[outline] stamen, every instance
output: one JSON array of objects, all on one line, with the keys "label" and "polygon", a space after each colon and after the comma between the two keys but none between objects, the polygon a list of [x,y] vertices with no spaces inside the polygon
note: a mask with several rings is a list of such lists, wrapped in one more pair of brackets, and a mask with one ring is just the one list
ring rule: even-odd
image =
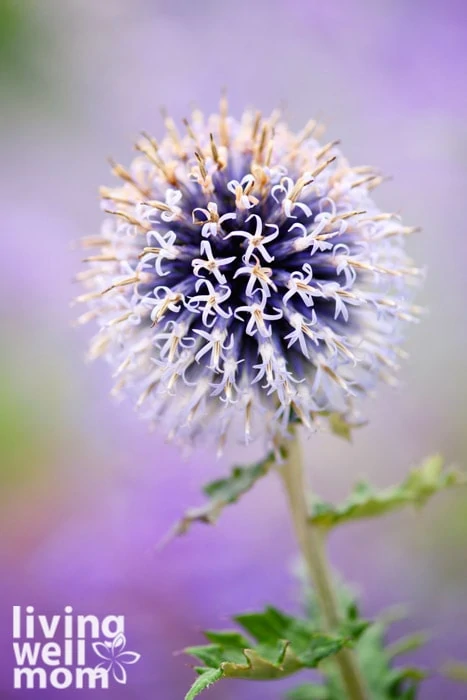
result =
[{"label": "stamen", "polygon": [[218,150],[214,140],[213,134],[211,132],[210,134],[210,138],[211,150],[214,162],[215,162],[219,170],[223,170],[225,167],[225,163],[220,159]]},{"label": "stamen", "polygon": [[129,223],[133,225],[143,229],[143,230],[148,231],[153,230],[150,224],[146,222],[137,219],[131,215],[126,212],[119,210],[111,210],[105,209],[104,211],[109,214],[118,216],[124,219]]},{"label": "stamen", "polygon": [[102,199],[107,199],[119,204],[124,204],[130,206],[136,206],[137,202],[126,197],[120,196],[114,193],[114,191],[107,187],[101,186],[99,189],[99,193]]},{"label": "stamen", "polygon": [[[148,143],[138,142],[135,145],[135,149],[143,153],[158,169],[169,183],[175,187],[177,184],[177,179],[173,168],[169,167],[162,159],[159,154],[159,150],[157,142],[150,135],[143,131],[142,134]],[[145,198],[149,198],[152,192],[148,191],[145,194]]]},{"label": "stamen", "polygon": [[108,160],[112,168],[112,173],[130,184],[138,191],[144,196],[146,197],[150,194],[149,190],[148,190],[138,183],[126,169],[121,165],[116,162],[116,161],[109,157]]},{"label": "stamen", "polygon": [[259,131],[259,127],[262,119],[262,115],[260,111],[257,111],[254,119],[251,137],[251,139],[253,143],[255,142]]},{"label": "stamen", "polygon": [[83,262],[117,262],[118,258],[113,254],[100,254],[102,255],[98,255],[90,256],[88,257],[83,259]]},{"label": "stamen", "polygon": [[310,174],[311,178],[315,178],[320,174],[332,163],[336,160],[337,156],[334,156],[329,159],[313,170]]},{"label": "stamen", "polygon": [[141,281],[140,276],[136,275],[135,276],[123,279],[118,281],[114,283],[106,289],[102,290],[101,295],[107,294],[109,292],[115,289],[120,289],[118,288],[126,286],[136,284]]},{"label": "stamen", "polygon": [[229,147],[229,136],[227,123],[228,109],[228,103],[227,98],[225,93],[221,96],[220,105],[219,135],[222,146]]},{"label": "stamen", "polygon": [[316,152],[315,154],[315,158],[317,161],[321,159],[323,157],[333,148],[341,143],[341,141],[339,140],[335,140],[328,143],[323,147]]}]

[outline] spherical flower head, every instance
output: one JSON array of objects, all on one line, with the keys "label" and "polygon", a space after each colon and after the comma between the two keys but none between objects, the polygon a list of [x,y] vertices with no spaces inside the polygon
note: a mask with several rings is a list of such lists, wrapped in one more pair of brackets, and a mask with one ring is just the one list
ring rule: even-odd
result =
[{"label": "spherical flower head", "polygon": [[117,380],[115,391],[131,394],[145,416],[183,443],[215,436],[221,447],[229,432],[239,432],[247,439],[264,432],[273,441],[286,433],[291,421],[299,421],[310,430],[322,417],[337,413],[349,422],[357,416],[359,399],[379,380],[391,381],[398,362],[401,325],[417,316],[409,290],[418,273],[404,251],[405,237],[415,229],[404,226],[396,215],[380,212],[369,194],[383,179],[370,167],[351,167],[333,141],[322,146],[317,140],[321,127],[311,121],[299,135],[291,132],[276,113],[265,120],[259,113],[245,112],[239,121],[228,115],[224,98],[219,113],[206,119],[196,110],[181,136],[172,119],[166,118],[167,135],[159,143],[145,133],[136,146],[139,154],[128,170],[113,162],[113,173],[122,181],[116,188],[102,188],[103,207],[108,214],[99,236],[83,240],[85,246],[99,249],[85,260],[91,267],[79,276],[89,290],[78,299],[90,305],[79,321],[96,320],[100,329],[91,347],[91,357],[104,356],[112,366]]}]

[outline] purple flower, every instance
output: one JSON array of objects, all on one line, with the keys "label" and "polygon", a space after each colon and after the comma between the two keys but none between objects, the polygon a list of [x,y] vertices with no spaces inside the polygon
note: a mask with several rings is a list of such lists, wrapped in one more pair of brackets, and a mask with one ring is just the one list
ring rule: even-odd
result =
[{"label": "purple flower", "polygon": [[404,226],[396,215],[380,212],[369,195],[383,178],[371,167],[350,167],[335,142],[319,145],[320,125],[310,121],[300,134],[293,134],[275,113],[268,119],[248,111],[238,121],[228,116],[226,101],[222,100],[220,114],[205,118],[197,111],[186,124],[186,136],[180,136],[172,119],[166,118],[167,136],[159,143],[147,135],[135,146],[140,153],[128,170],[113,162],[113,172],[124,182],[120,187],[101,189],[105,210],[113,216],[105,219],[100,236],[83,240],[85,245],[100,251],[86,259],[91,267],[80,276],[90,291],[78,299],[90,305],[79,321],[96,320],[101,328],[91,347],[91,357],[105,356],[115,370],[116,390],[131,394],[146,417],[160,425],[168,435],[186,443],[197,437],[215,436],[221,449],[229,432],[236,432],[239,424],[246,440],[265,431],[271,442],[286,433],[290,420],[297,419],[310,429],[331,412],[355,420],[359,399],[380,379],[391,382],[399,359],[400,323],[416,319],[419,310],[410,303],[410,285],[419,275],[404,251],[404,238],[416,229]]}]

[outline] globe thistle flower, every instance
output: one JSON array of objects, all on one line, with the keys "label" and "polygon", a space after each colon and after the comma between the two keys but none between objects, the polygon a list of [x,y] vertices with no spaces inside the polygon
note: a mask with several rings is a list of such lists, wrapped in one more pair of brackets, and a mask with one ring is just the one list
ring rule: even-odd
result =
[{"label": "globe thistle flower", "polygon": [[286,434],[290,421],[298,420],[310,430],[321,416],[337,413],[349,421],[356,418],[360,396],[367,394],[378,380],[392,382],[400,353],[401,325],[416,318],[418,310],[411,305],[410,282],[419,275],[404,251],[404,238],[416,229],[404,226],[396,215],[380,212],[369,194],[383,179],[370,167],[351,167],[334,142],[319,144],[320,126],[312,121],[296,135],[274,114],[268,119],[247,110],[239,121],[228,115],[225,98],[218,113],[206,119],[197,110],[185,124],[186,134],[180,135],[172,119],[165,118],[167,133],[159,143],[145,133],[135,147],[139,153],[128,170],[112,161],[112,171],[122,182],[114,188],[100,188],[106,217],[100,235],[83,240],[85,246],[99,251],[85,259],[91,268],[79,276],[89,290],[77,299],[90,305],[79,321],[97,320],[100,329],[91,346],[90,357],[104,356],[114,369],[117,382],[114,391],[132,395],[143,414],[181,442],[215,435],[222,447],[228,433],[239,429],[247,441],[264,430],[271,439]]}]

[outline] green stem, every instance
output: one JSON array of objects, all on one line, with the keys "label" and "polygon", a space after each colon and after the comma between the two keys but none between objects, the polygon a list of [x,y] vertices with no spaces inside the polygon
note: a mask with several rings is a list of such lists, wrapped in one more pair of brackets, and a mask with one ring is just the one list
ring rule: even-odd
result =
[{"label": "green stem", "polygon": [[[326,556],[325,547],[322,534],[310,521],[306,498],[306,492],[301,453],[298,437],[295,433],[294,439],[286,444],[287,454],[286,462],[279,469],[288,499],[291,514],[297,539],[320,605],[326,630],[332,632],[338,629],[340,620],[339,609]],[[351,650],[343,649],[335,658],[339,666],[342,682],[349,700],[367,700],[367,696],[355,656]]]}]

